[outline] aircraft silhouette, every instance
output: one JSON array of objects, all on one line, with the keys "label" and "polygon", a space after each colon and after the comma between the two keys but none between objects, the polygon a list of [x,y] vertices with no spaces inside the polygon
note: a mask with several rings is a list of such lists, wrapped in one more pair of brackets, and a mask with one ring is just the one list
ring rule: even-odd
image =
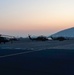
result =
[{"label": "aircraft silhouette", "polygon": [[62,37],[52,37],[51,35],[52,40],[57,40],[61,41],[68,40],[66,38]]},{"label": "aircraft silhouette", "polygon": [[9,42],[9,40],[7,38],[0,36],[0,43],[4,42],[3,43]]},{"label": "aircraft silhouette", "polygon": [[47,37],[43,36],[39,36],[36,38],[31,38],[31,36],[29,34],[28,36],[30,40],[41,41],[47,41],[49,39]]},{"label": "aircraft silhouette", "polygon": [[5,37],[6,35],[5,36],[1,35],[0,36],[0,43],[4,43],[5,45],[6,42],[10,42],[17,41],[17,38],[14,37],[8,38],[9,36],[7,34],[7,37]]}]

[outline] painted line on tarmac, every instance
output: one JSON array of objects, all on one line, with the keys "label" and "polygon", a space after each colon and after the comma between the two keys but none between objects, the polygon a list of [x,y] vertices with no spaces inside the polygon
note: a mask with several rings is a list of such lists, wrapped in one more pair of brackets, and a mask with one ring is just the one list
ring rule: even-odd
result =
[{"label": "painted line on tarmac", "polygon": [[29,53],[40,51],[41,51],[45,50],[43,49],[40,50],[30,51],[17,53],[13,54],[11,54],[0,56],[0,58],[8,57],[20,55],[24,54]]},{"label": "painted line on tarmac", "polygon": [[[43,48],[45,49],[33,50],[25,52],[23,52],[11,54],[0,56],[0,58],[8,57],[20,55],[28,53],[31,53],[41,51],[50,50],[52,48]],[[30,50],[30,49],[29,48],[29,50]]]}]

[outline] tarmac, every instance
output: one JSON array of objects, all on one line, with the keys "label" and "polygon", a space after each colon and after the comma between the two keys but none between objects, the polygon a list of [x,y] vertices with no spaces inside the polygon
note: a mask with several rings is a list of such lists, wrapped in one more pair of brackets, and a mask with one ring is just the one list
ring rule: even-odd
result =
[{"label": "tarmac", "polygon": [[8,51],[8,50],[3,51],[5,50],[0,50],[0,75],[74,75],[74,50],[70,50],[66,51],[68,50],[56,49],[51,49],[49,50],[32,51],[25,51],[27,50],[23,51],[19,50],[20,51],[15,50],[14,49],[12,53],[12,50]]},{"label": "tarmac", "polygon": [[0,46],[0,75],[74,75],[74,51],[73,46],[70,50],[69,48],[71,47],[67,48],[63,47],[68,45],[71,46],[73,45],[73,41],[69,42],[71,41],[60,41],[62,42],[57,41],[41,42],[33,42],[29,41],[31,42],[18,42],[20,43],[15,42],[11,44],[12,43],[2,44]]}]

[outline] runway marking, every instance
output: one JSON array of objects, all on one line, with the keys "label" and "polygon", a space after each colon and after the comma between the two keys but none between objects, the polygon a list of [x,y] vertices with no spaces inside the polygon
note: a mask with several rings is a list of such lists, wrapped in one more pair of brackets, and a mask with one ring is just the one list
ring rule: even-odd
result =
[{"label": "runway marking", "polygon": [[[43,48],[45,49],[33,50],[25,52],[23,52],[11,54],[0,56],[0,58],[8,57],[20,55],[28,53],[36,52],[40,51],[51,50],[53,48]],[[29,50],[30,50],[30,49],[29,48]],[[65,48],[65,50],[66,50],[66,49]],[[68,49],[67,48],[67,50],[68,50]],[[73,49],[72,50],[73,52]],[[71,51],[71,50],[70,49],[70,51]]]},{"label": "runway marking", "polygon": [[13,56],[20,55],[28,53],[30,53],[38,51],[43,51],[45,49],[41,50],[43,49],[40,50],[30,51],[17,53],[13,54],[11,54],[0,56],[0,58],[8,57]]}]

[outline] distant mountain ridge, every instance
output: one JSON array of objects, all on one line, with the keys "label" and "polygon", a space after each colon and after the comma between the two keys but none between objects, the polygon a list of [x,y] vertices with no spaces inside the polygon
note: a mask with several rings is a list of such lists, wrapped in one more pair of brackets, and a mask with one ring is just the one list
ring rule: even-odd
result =
[{"label": "distant mountain ridge", "polygon": [[58,32],[49,36],[49,37],[53,36],[51,37],[61,37],[70,38],[74,38],[74,27],[70,28],[69,28]]}]

